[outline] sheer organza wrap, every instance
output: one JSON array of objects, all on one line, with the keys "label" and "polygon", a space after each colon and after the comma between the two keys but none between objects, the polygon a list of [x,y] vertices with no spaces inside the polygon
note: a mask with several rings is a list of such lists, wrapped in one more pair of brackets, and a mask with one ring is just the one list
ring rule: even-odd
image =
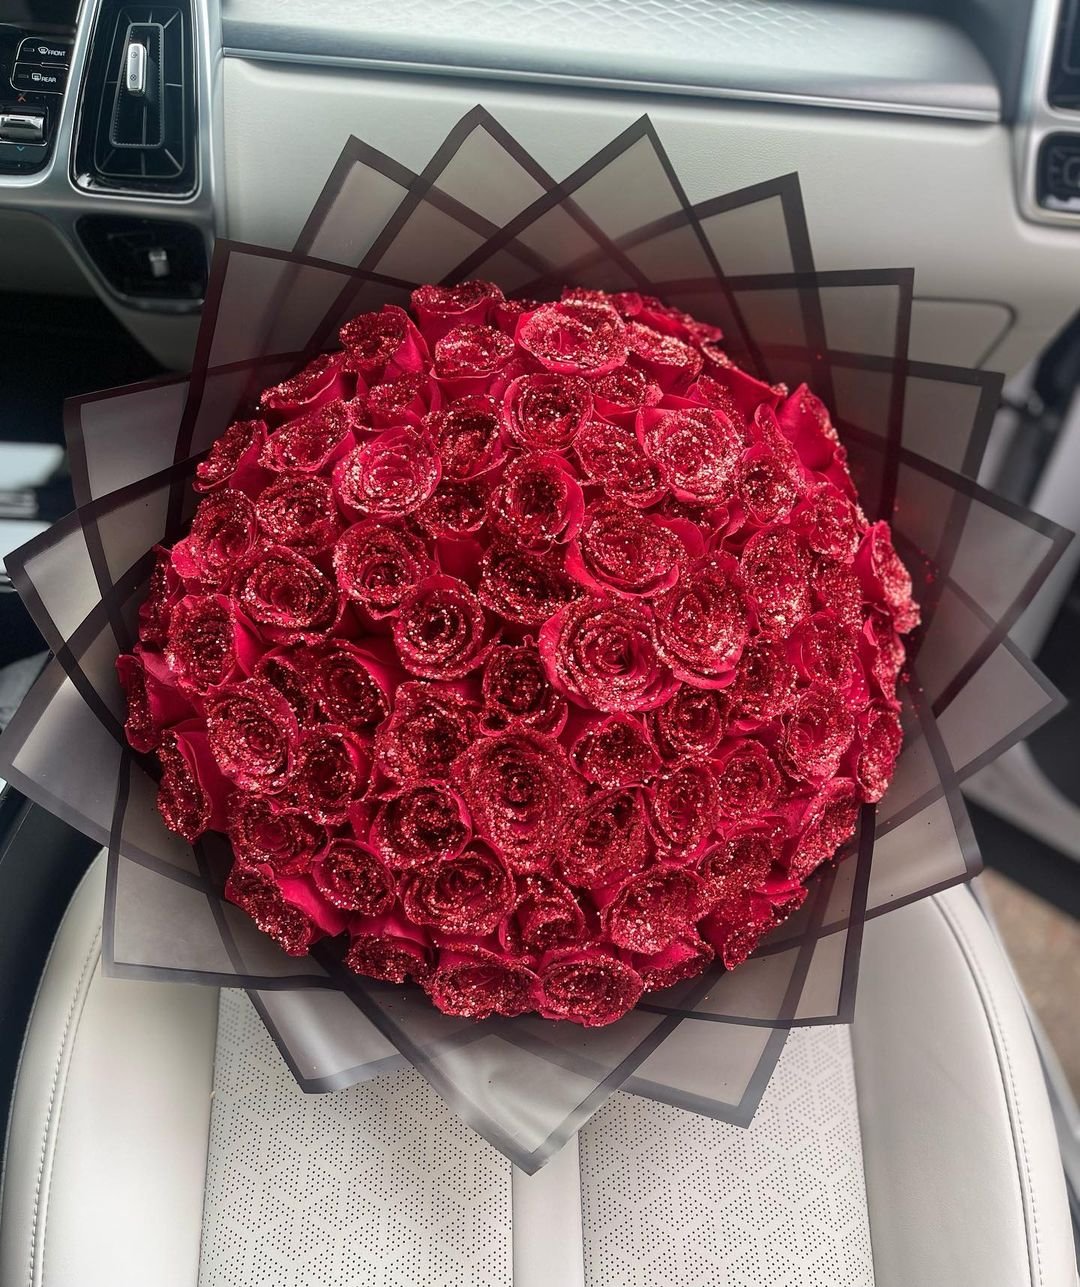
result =
[{"label": "sheer organza wrap", "polygon": [[[790,174],[691,206],[648,118],[642,118],[568,178],[557,182],[479,107],[456,126],[421,175],[354,138],[345,147],[292,252],[223,241],[216,246],[192,375],[131,386],[69,402],[66,425],[78,510],[8,560],[11,574],[55,656],[0,742],[0,770],[17,788],[109,848],[103,958],[112,976],[246,987],[301,1086],[314,1092],[340,1088],[412,1062],[466,1121],[528,1172],[538,1168],[619,1088],[738,1123],[749,1123],[791,1026],[851,1021],[864,921],[972,876],[980,863],[959,787],[965,779],[1060,708],[1059,695],[1009,641],[1008,632],[1069,540],[1064,530],[989,493],[975,481],[1001,386],[997,375],[907,359],[913,276],[911,269],[816,272],[796,174]],[[256,395],[333,341],[344,320],[388,302],[404,304],[416,284],[489,278],[510,294],[552,298],[566,284],[646,292],[722,327],[731,358],[771,382],[808,383],[833,410],[867,514],[892,522],[924,613],[903,695],[906,739],[893,784],[881,804],[865,808],[849,855],[815,875],[807,902],[737,971],[711,973],[647,997],[618,1024],[594,1030],[527,1017],[476,1022],[439,1014],[420,990],[362,979],[344,969],[332,948],[291,959],[221,895],[230,856],[225,838],[211,835],[193,848],[165,829],[156,810],[153,766],[126,748],[115,656],[131,647],[156,544],[180,537],[195,503],[189,483],[199,457]]]}]

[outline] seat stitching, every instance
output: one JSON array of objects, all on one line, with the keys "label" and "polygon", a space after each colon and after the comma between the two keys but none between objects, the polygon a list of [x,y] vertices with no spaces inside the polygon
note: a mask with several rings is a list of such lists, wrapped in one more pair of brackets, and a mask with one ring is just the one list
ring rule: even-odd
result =
[{"label": "seat stitching", "polygon": [[67,1014],[52,1077],[38,1164],[30,1234],[30,1270],[27,1287],[33,1287],[37,1260],[37,1249],[39,1213],[42,1217],[42,1236],[44,1232],[45,1210],[40,1207],[48,1143],[63,1060],[76,1010],[80,997],[84,997],[84,984],[88,973],[100,952],[100,928],[91,941]]},{"label": "seat stitching", "polygon": [[[1011,1097],[1007,1105],[1010,1120],[1019,1136],[1019,1148],[1014,1138],[1014,1151],[1021,1156],[1026,1187],[1026,1196],[1021,1192],[1021,1204],[1026,1226],[1029,1214],[1039,1284],[1044,1282],[1036,1203],[1034,1199],[1030,1160],[1010,1052],[994,999],[993,992],[974,947],[959,919],[935,898],[935,902],[954,936],[959,942],[970,967],[978,980],[980,996],[992,1019],[991,1031],[995,1048],[1006,1073]],[[1029,1256],[1029,1273],[1031,1268]]]}]

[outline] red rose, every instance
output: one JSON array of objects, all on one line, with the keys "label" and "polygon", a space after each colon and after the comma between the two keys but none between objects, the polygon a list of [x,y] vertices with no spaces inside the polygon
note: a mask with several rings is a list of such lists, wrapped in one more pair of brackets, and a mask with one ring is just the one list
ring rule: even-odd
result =
[{"label": "red rose", "polygon": [[438,1009],[446,1014],[483,1020],[495,1014],[512,1017],[533,1009],[536,977],[528,968],[499,954],[475,946],[463,951],[443,949],[440,953],[437,968],[424,981],[425,989]]},{"label": "red rose", "polygon": [[571,748],[571,761],[580,773],[590,781],[609,788],[643,784],[659,767],[660,761],[649,741],[639,718],[628,715],[614,715],[590,723],[578,737]]},{"label": "red rose", "polygon": [[736,476],[736,485],[738,496],[750,517],[756,524],[767,525],[776,523],[788,517],[800,494],[799,480],[773,448],[764,444],[759,444],[745,451],[740,459]]},{"label": "red rose", "polygon": [[481,682],[482,703],[481,722],[486,731],[500,732],[514,725],[518,725],[556,736],[561,732],[567,722],[568,708],[566,700],[556,693],[546,675],[539,653],[532,645],[503,645],[493,648],[485,660]]},{"label": "red rose", "polygon": [[207,829],[225,830],[226,804],[231,787],[218,768],[208,748],[206,734],[193,720],[162,733],[156,752],[162,769],[157,796],[156,805],[167,827],[191,844]]},{"label": "red rose", "polygon": [[242,678],[253,665],[258,646],[251,623],[229,598],[223,595],[198,596],[190,595],[178,601],[171,612],[164,652],[168,666],[180,687],[194,693],[205,694],[234,679]]},{"label": "red rose", "polygon": [[406,682],[397,689],[391,714],[376,733],[375,744],[376,759],[380,769],[391,779],[398,782],[448,778],[452,761],[472,742],[478,731],[476,711],[458,692],[446,685]]},{"label": "red rose", "polygon": [[269,865],[275,872],[283,874],[300,874],[308,871],[316,854],[326,846],[328,838],[327,830],[301,813],[280,808],[273,798],[237,792],[233,797],[228,824],[228,835],[237,859],[248,866]]},{"label": "red rose", "polygon": [[333,563],[338,585],[345,596],[361,604],[373,618],[378,619],[396,612],[403,597],[431,572],[432,566],[424,541],[409,529],[373,519],[352,525],[340,536],[334,548]]},{"label": "red rose", "polygon": [[561,839],[559,867],[566,881],[575,887],[593,889],[613,884],[641,870],[649,857],[650,848],[644,808],[638,791],[629,787],[596,792],[568,814]]},{"label": "red rose", "polygon": [[485,607],[512,622],[524,625],[540,625],[578,595],[579,589],[564,572],[561,556],[554,551],[539,555],[520,550],[512,541],[494,541],[486,552],[481,565],[481,579],[478,595]]},{"label": "red rose", "polygon": [[912,584],[910,575],[893,548],[889,526],[882,521],[870,526],[863,536],[855,557],[855,568],[866,596],[874,603],[883,605],[892,617],[895,630],[901,634],[908,633],[920,623],[920,612],[912,597]]},{"label": "red rose", "polygon": [[646,795],[650,830],[658,846],[671,857],[687,861],[700,853],[716,821],[717,801],[717,786],[711,767],[703,762],[684,761],[669,769],[657,779]]},{"label": "red rose", "polygon": [[344,917],[334,908],[325,903],[307,877],[275,878],[269,866],[248,866],[237,862],[232,869],[225,885],[225,897],[246,912],[262,932],[274,939],[289,956],[304,956],[314,942],[328,934],[336,935],[344,929]]},{"label": "red rose", "polygon": [[356,403],[337,400],[315,411],[287,422],[269,437],[259,457],[260,464],[268,470],[291,475],[320,473],[341,459],[356,443],[354,431],[360,421],[360,413]]},{"label": "red rose", "polygon": [[597,948],[589,951],[579,950],[551,953],[541,968],[536,1008],[544,1018],[568,1020],[589,1027],[609,1024],[626,1014],[637,1004],[643,989],[642,979],[631,966]]},{"label": "red rose", "polygon": [[714,751],[726,731],[726,701],[716,689],[692,687],[683,683],[665,704],[648,713],[647,719],[653,742],[665,759],[706,758]]},{"label": "red rose", "polygon": [[854,504],[831,484],[821,483],[812,488],[805,500],[798,505],[792,516],[792,521],[801,533],[808,547],[816,553],[844,563],[851,562],[859,542],[861,529],[865,524]]},{"label": "red rose", "polygon": [[349,515],[385,519],[399,518],[414,512],[433,494],[440,477],[440,461],[431,444],[415,430],[403,427],[386,430],[353,450],[336,465],[333,473],[334,487],[340,505]]},{"label": "red rose", "polygon": [[862,629],[866,611],[858,578],[849,567],[828,558],[819,558],[813,568],[811,580],[815,605],[832,611],[845,626],[857,631]]},{"label": "red rose", "polygon": [[565,810],[573,806],[580,794],[578,780],[561,745],[554,739],[529,730],[515,730],[477,740],[453,764],[453,778],[470,809],[477,832],[505,857],[515,871],[535,870],[544,864],[559,831]]},{"label": "red rose", "polygon": [[500,927],[499,935],[502,946],[516,954],[529,953],[538,955],[548,951],[577,944],[585,934],[585,917],[570,888],[552,877],[540,875],[528,875],[518,878],[518,899],[510,914]]},{"label": "red rose", "polygon": [[795,448],[805,467],[824,473],[835,483],[841,482],[846,490],[851,491],[851,484],[843,464],[844,452],[824,404],[805,385],[801,385],[777,407],[776,417],[782,431]]},{"label": "red rose", "polygon": [[343,962],[346,967],[358,974],[388,982],[403,983],[410,977],[419,981],[425,979],[430,970],[432,953],[428,936],[422,929],[413,925],[398,911],[391,911],[378,916],[355,918],[350,925],[351,941]]},{"label": "red rose", "polygon": [[270,410],[294,413],[314,410],[341,396],[343,390],[341,353],[318,355],[299,373],[276,385],[263,391],[260,400],[260,406]]},{"label": "red rose", "polygon": [[411,590],[402,601],[393,629],[394,642],[401,665],[414,674],[434,679],[456,679],[482,665],[494,641],[480,601],[466,585],[452,577],[440,575],[427,578]]},{"label": "red rose", "polygon": [[696,504],[716,503],[726,499],[734,484],[736,468],[742,449],[740,437],[730,420],[718,412],[703,408],[688,407],[675,410],[645,409],[638,415],[638,437],[647,457],[655,463],[662,479],[676,499]]},{"label": "red rose", "polygon": [[485,524],[491,484],[484,476],[461,480],[443,478],[433,494],[415,515],[416,521],[427,534],[437,539],[445,537],[461,539],[479,531]]},{"label": "red rose", "polygon": [[601,485],[609,498],[634,508],[647,509],[662,499],[668,491],[657,464],[646,456],[633,429],[601,420],[594,420],[582,430],[575,443],[575,449],[583,471],[590,480]]},{"label": "red rose", "polygon": [[542,552],[554,544],[563,544],[573,539],[581,525],[585,510],[581,488],[571,466],[557,454],[521,455],[507,467],[491,494],[489,509],[490,522],[495,529],[513,538],[526,550]]},{"label": "red rose", "polygon": [[420,430],[431,413],[439,411],[443,402],[442,391],[432,378],[418,372],[404,374],[372,386],[365,395],[364,404],[370,425],[379,429],[407,426]]},{"label": "red rose", "polygon": [[294,548],[307,555],[319,553],[335,543],[342,525],[337,513],[332,489],[323,478],[308,476],[295,477],[286,476],[261,491],[255,506],[255,512],[261,531],[270,543]]},{"label": "red rose", "polygon": [[360,374],[370,383],[388,376],[424,369],[428,359],[427,346],[405,310],[395,305],[384,305],[382,312],[359,314],[340,328],[339,337],[345,350],[345,368]]},{"label": "red rose", "polygon": [[239,573],[236,585],[236,600],[268,638],[283,642],[299,638],[314,637],[331,625],[338,610],[338,598],[335,586],[316,565],[302,555],[283,546],[270,546],[260,552],[256,559]]},{"label": "red rose", "polygon": [[800,695],[790,712],[785,716],[781,752],[790,770],[797,776],[813,782],[820,782],[835,775],[851,743],[854,730],[854,719],[842,696],[832,689],[815,683]]},{"label": "red rose", "polygon": [[388,866],[370,849],[349,839],[334,838],[311,864],[311,874],[316,886],[327,901],[337,908],[367,916],[379,916],[391,910],[396,899],[396,883]]},{"label": "red rose", "polygon": [[437,378],[464,391],[486,385],[492,376],[506,366],[514,352],[513,340],[495,328],[486,325],[464,324],[455,327],[442,336],[434,347],[434,371]]},{"label": "red rose", "polygon": [[282,787],[291,772],[299,735],[296,718],[287,701],[272,685],[258,679],[250,679],[240,684],[223,688],[206,704],[206,723],[209,747],[221,771],[245,791],[277,792]]},{"label": "red rose", "polygon": [[184,693],[178,690],[163,657],[136,645],[135,654],[118,656],[116,663],[117,672],[128,702],[125,734],[130,745],[139,752],[147,752],[157,747],[162,729],[187,719],[194,712]]},{"label": "red rose", "polygon": [[156,561],[149,580],[146,597],[139,608],[139,639],[141,643],[152,646],[163,646],[166,640],[173,608],[185,592],[181,578],[172,565],[171,552],[160,547],[155,547]]},{"label": "red rose", "polygon": [[352,806],[362,797],[367,785],[370,767],[369,756],[359,738],[347,729],[326,725],[315,725],[302,733],[297,753],[295,770],[288,784],[288,804],[307,812],[317,822],[336,824],[346,821]]},{"label": "red rose", "polygon": [[369,651],[355,646],[344,640],[335,640],[306,652],[304,659],[304,681],[310,695],[318,709],[330,723],[342,725],[363,736],[370,737],[389,712],[392,681],[388,667]]},{"label": "red rose", "polygon": [[730,716],[737,726],[743,729],[755,727],[780,715],[790,708],[795,699],[796,673],[780,644],[760,638],[749,643],[742,653],[733,683],[725,692]]},{"label": "red rose", "polygon": [[859,680],[856,674],[857,657],[856,650],[857,636],[835,613],[825,610],[814,613],[803,619],[791,634],[788,646],[788,653],[801,676],[811,682],[820,682],[845,692]]},{"label": "red rose", "polygon": [[633,600],[589,598],[574,602],[554,614],[540,629],[538,646],[552,684],[578,704],[607,712],[648,710],[667,701],[676,684],[658,652],[652,614]]},{"label": "red rose", "polygon": [[263,653],[254,666],[253,676],[269,683],[284,697],[300,722],[310,722],[315,715],[315,705],[311,693],[307,666],[305,662],[306,648],[277,647]]},{"label": "red rose", "polygon": [[736,821],[744,821],[774,808],[780,797],[782,789],[781,771],[773,757],[761,742],[738,738],[723,748],[715,761],[717,806],[722,815]]},{"label": "red rose", "polygon": [[235,421],[211,447],[205,458],[197,464],[193,484],[194,491],[208,492],[228,484],[232,487],[250,493],[258,488],[262,476],[258,461],[267,439],[267,427],[263,420]]},{"label": "red rose", "polygon": [[489,469],[502,459],[504,449],[500,408],[495,398],[482,395],[472,395],[459,398],[429,420],[427,428],[438,445],[444,477],[460,480],[473,478]]},{"label": "red rose", "polygon": [[698,976],[714,959],[714,950],[695,931],[688,931],[672,938],[670,942],[658,952],[650,954],[631,953],[632,964],[641,977],[646,991],[664,990],[684,980]]},{"label": "red rose", "polygon": [[893,700],[895,689],[905,658],[904,646],[891,623],[876,615],[870,615],[862,626],[858,648],[864,671],[873,678],[882,696],[888,701]]},{"label": "red rose", "polygon": [[412,292],[411,303],[422,331],[429,343],[434,343],[454,327],[465,324],[484,325],[491,319],[495,306],[504,300],[503,291],[491,283],[480,281],[467,281],[454,286],[424,285]]},{"label": "red rose", "polygon": [[768,898],[760,894],[751,894],[739,899],[735,899],[719,907],[700,922],[699,932],[721,960],[726,969],[730,970],[745,962],[757,947],[762,937],[774,924],[772,907]]},{"label": "red rose", "polygon": [[605,302],[577,299],[571,299],[541,306],[518,320],[515,332],[515,341],[547,369],[562,374],[600,375],[613,370],[626,360],[628,350],[626,328],[615,309]]},{"label": "red rose", "polygon": [[254,504],[244,493],[230,489],[223,489],[212,493],[202,500],[196,510],[189,535],[174,546],[171,556],[175,569],[186,581],[205,582],[209,586],[217,586],[228,574],[236,563],[243,561],[254,548],[256,539],[256,517]]},{"label": "red rose", "polygon": [[826,784],[817,796],[810,801],[797,822],[797,842],[789,858],[790,875],[797,880],[803,880],[824,862],[832,858],[838,850],[853,834],[858,823],[860,804],[859,795],[855,782],[837,777]]},{"label": "red rose", "polygon": [[861,711],[857,719],[858,753],[856,764],[856,777],[867,802],[876,802],[882,798],[892,778],[901,747],[903,734],[899,716],[892,707],[876,703]]},{"label": "red rose", "polygon": [[462,852],[472,837],[469,815],[460,796],[443,782],[421,782],[407,786],[383,800],[371,826],[369,841],[376,851],[396,870],[408,870],[436,860],[455,857]]},{"label": "red rose", "polygon": [[782,527],[762,529],[747,541],[741,557],[741,572],[747,596],[757,611],[758,623],[763,632],[774,635],[787,634],[810,610],[809,561],[806,549],[792,530]]},{"label": "red rose", "polygon": [[632,422],[637,412],[660,401],[663,394],[658,385],[650,380],[642,370],[627,366],[611,372],[592,381],[593,404],[597,415],[607,420]]},{"label": "red rose", "polygon": [[[566,567],[573,578],[595,593],[613,592],[620,595],[650,597],[659,595],[674,585],[689,562],[689,553],[678,524],[657,514],[644,514],[620,504],[605,504],[593,508],[585,520],[580,533],[567,550]],[[692,535],[700,541],[695,528]]]},{"label": "red rose", "polygon": [[708,909],[709,900],[706,886],[694,872],[684,867],[662,864],[628,879],[615,889],[605,891],[598,901],[602,909],[602,922],[606,935],[615,946],[647,955],[661,951],[677,936],[688,934]]},{"label": "red rose", "polygon": [[701,372],[704,360],[700,350],[675,334],[662,332],[640,321],[633,321],[626,327],[630,361],[635,363],[667,393],[682,393]]},{"label": "red rose", "polygon": [[482,936],[492,933],[514,905],[516,897],[514,881],[504,861],[490,850],[474,845],[456,855],[437,859],[408,871],[402,879],[402,908],[413,924],[428,926],[441,934]]},{"label": "red rose", "polygon": [[562,452],[571,445],[588,420],[592,409],[592,397],[588,382],[578,377],[553,374],[534,374],[520,377],[509,384],[503,398],[503,420],[511,439],[522,449],[543,452]]},{"label": "red rose", "polygon": [[750,636],[750,622],[742,591],[737,562],[728,555],[715,555],[691,568],[673,588],[658,597],[654,606],[657,640],[660,653],[676,677],[695,687],[718,688],[727,686],[734,678],[734,669]]},{"label": "red rose", "polygon": [[787,832],[781,823],[766,821],[734,826],[702,856],[697,866],[697,872],[704,882],[713,902],[726,904],[749,893],[757,892],[767,879],[772,869],[780,863]]}]

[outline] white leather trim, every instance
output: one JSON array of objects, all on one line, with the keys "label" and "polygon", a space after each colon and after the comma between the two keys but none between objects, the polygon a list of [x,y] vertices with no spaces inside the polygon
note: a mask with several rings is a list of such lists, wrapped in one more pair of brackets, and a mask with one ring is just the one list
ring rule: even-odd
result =
[{"label": "white leather trim", "polygon": [[22,1055],[11,1115],[0,1210],[0,1282],[5,1287],[194,1287],[197,1277],[217,1002],[216,990],[104,979],[100,970],[101,911],[104,889],[104,862],[99,858],[78,888],[57,935],[35,1003]]},{"label": "white leather trim", "polygon": [[575,1136],[537,1174],[529,1175],[515,1167],[512,1174],[513,1287],[585,1287],[584,1244],[582,1224],[582,1185],[578,1141]]},{"label": "white leather trim", "polygon": [[1071,1227],[1058,1148],[1040,1065],[1020,995],[1006,957],[968,888],[956,888],[888,915],[867,925],[853,1043],[877,1287],[1069,1287],[1077,1281]]}]

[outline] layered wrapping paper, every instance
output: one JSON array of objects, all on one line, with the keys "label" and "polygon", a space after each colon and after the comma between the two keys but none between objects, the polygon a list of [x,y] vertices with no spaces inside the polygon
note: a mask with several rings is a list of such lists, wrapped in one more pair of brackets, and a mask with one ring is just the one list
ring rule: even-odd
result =
[{"label": "layered wrapping paper", "polygon": [[[538,1170],[617,1088],[743,1125],[750,1121],[791,1026],[851,1021],[864,921],[973,876],[980,863],[959,788],[965,779],[1060,708],[1058,696],[1007,636],[1068,540],[1063,529],[987,492],[975,481],[1001,387],[998,375],[907,359],[913,276],[911,269],[817,272],[796,174],[789,174],[691,206],[648,118],[642,118],[569,177],[557,182],[479,107],[458,123],[421,175],[354,138],[345,147],[292,252],[225,241],[216,246],[192,375],[130,386],[70,402],[66,425],[78,510],[8,560],[9,571],[55,656],[0,742],[0,775],[109,849],[103,956],[111,975],[246,988],[299,1083],[308,1091],[331,1091],[412,1063],[464,1120],[527,1172]],[[440,1014],[420,989],[363,979],[345,969],[333,943],[290,958],[222,895],[231,857],[226,837],[210,832],[193,847],[165,829],[155,806],[155,763],[127,748],[116,656],[131,649],[157,543],[173,544],[191,519],[193,469],[222,431],[270,386],[334,343],[339,327],[355,314],[407,302],[415,286],[475,278],[496,282],[510,297],[557,298],[564,284],[649,294],[723,329],[726,353],[768,383],[808,384],[832,411],[867,516],[888,519],[913,580],[924,623],[909,643],[903,699],[904,747],[886,798],[863,809],[855,841],[813,877],[805,904],[733,972],[719,968],[643,999],[632,1013],[608,1027],[589,1029],[532,1016],[476,1021]]]}]

